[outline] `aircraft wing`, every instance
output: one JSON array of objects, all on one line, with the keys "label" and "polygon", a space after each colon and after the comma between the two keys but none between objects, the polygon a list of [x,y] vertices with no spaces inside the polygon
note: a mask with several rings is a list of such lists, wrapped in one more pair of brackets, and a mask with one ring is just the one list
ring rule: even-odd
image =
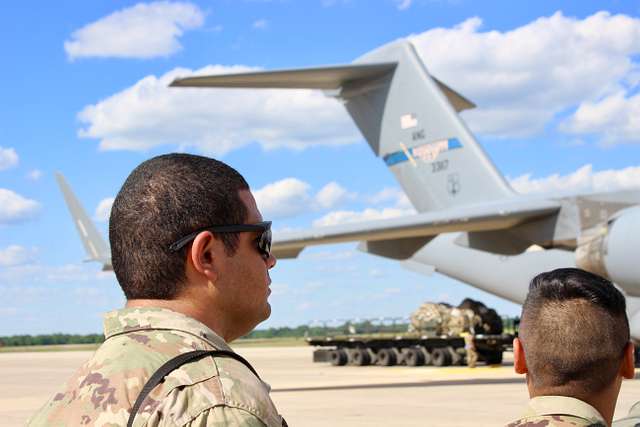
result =
[{"label": "aircraft wing", "polygon": [[275,233],[272,248],[274,255],[279,258],[295,258],[306,246],[354,241],[364,241],[368,243],[397,245],[399,251],[394,258],[401,259],[408,258],[433,237],[441,233],[458,232],[472,232],[508,229],[526,222],[557,213],[561,207],[559,203],[546,200],[514,200],[467,206],[423,213],[410,216],[327,227],[320,227],[300,232]]}]

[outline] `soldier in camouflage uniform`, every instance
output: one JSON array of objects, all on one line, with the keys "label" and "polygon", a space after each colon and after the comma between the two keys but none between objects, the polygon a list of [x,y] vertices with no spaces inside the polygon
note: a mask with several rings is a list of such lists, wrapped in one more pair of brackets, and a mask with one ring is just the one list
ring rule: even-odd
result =
[{"label": "soldier in camouflage uniform", "polygon": [[517,373],[526,374],[528,390],[531,398],[523,418],[510,423],[508,427],[559,426],[593,426],[605,427],[611,425],[622,378],[634,378],[634,348],[630,341],[629,328],[624,297],[609,281],[594,274],[576,268],[566,268],[540,274],[532,280],[522,311],[519,335],[514,341],[514,366]]},{"label": "soldier in camouflage uniform", "polygon": [[[104,322],[105,341],[95,353],[28,423],[32,426],[125,426],[133,405],[146,382],[161,365],[178,355],[195,350],[231,350],[227,343],[247,333],[271,314],[268,301],[270,280],[268,270],[275,265],[275,259],[270,253],[270,224],[264,223],[246,183],[240,174],[225,164],[205,157],[182,154],[158,156],[143,163],[132,172],[117,196],[112,209],[109,228],[113,268],[127,299],[126,308],[106,314]],[[206,357],[174,369],[145,399],[134,420],[134,426],[286,426],[269,396],[269,387],[239,361],[228,357]]]},{"label": "soldier in camouflage uniform", "polygon": [[466,354],[466,360],[468,368],[475,368],[478,360],[478,354],[475,345],[474,334],[467,332],[465,332],[461,335],[463,336],[465,345],[464,346]]}]

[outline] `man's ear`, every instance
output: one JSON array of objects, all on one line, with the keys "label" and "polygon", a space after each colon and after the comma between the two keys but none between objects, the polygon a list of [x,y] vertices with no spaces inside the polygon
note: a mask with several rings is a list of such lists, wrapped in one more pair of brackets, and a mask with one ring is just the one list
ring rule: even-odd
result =
[{"label": "man's ear", "polygon": [[188,254],[189,260],[192,265],[194,270],[202,275],[206,276],[209,281],[215,282],[217,278],[217,273],[216,262],[220,250],[221,242],[215,238],[211,232],[205,231],[197,235],[193,242],[190,250]]},{"label": "man's ear", "polygon": [[526,364],[525,355],[524,349],[522,343],[518,338],[514,338],[513,344],[514,360],[514,368],[516,373],[521,374],[528,374],[528,369]]},{"label": "man's ear", "polygon": [[633,379],[635,376],[635,356],[634,352],[635,348],[632,342],[628,342],[625,348],[624,353],[623,361],[620,369],[620,373],[623,378],[629,379]]}]

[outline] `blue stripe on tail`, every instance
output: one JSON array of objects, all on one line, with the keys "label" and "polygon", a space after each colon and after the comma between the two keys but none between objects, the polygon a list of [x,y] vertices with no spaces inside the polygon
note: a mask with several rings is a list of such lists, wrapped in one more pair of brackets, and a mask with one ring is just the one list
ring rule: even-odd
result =
[{"label": "blue stripe on tail", "polygon": [[[394,166],[395,165],[409,160],[409,159],[403,150],[390,153],[384,156],[383,159],[388,167]],[[462,148],[461,142],[456,138],[451,138],[447,140],[447,148],[445,151]],[[409,149],[408,150],[411,156],[414,156],[414,149],[428,145],[433,144],[440,142],[441,141],[436,141],[417,146]]]}]

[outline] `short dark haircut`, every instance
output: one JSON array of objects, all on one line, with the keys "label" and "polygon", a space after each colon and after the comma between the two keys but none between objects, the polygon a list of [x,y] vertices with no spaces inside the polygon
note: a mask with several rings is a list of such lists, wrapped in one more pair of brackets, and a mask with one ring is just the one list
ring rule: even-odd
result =
[{"label": "short dark haircut", "polygon": [[602,390],[613,382],[618,372],[630,335],[624,296],[611,282],[595,274],[576,268],[562,268],[540,274],[531,281],[522,312],[520,327],[520,338],[524,349],[527,366],[534,387],[555,394],[584,398]]},{"label": "short dark haircut", "polygon": [[[185,282],[186,255],[190,244],[175,253],[168,250],[171,243],[199,228],[215,225],[240,224],[246,220],[247,210],[238,192],[249,188],[243,177],[233,168],[219,161],[206,157],[188,154],[168,154],[155,157],[142,163],[132,171],[116,197],[112,207],[109,224],[109,234],[113,269],[127,299],[173,299],[180,293]],[[224,243],[226,252],[230,255],[234,255],[238,242],[238,235],[234,233],[222,233],[215,235]]]}]

